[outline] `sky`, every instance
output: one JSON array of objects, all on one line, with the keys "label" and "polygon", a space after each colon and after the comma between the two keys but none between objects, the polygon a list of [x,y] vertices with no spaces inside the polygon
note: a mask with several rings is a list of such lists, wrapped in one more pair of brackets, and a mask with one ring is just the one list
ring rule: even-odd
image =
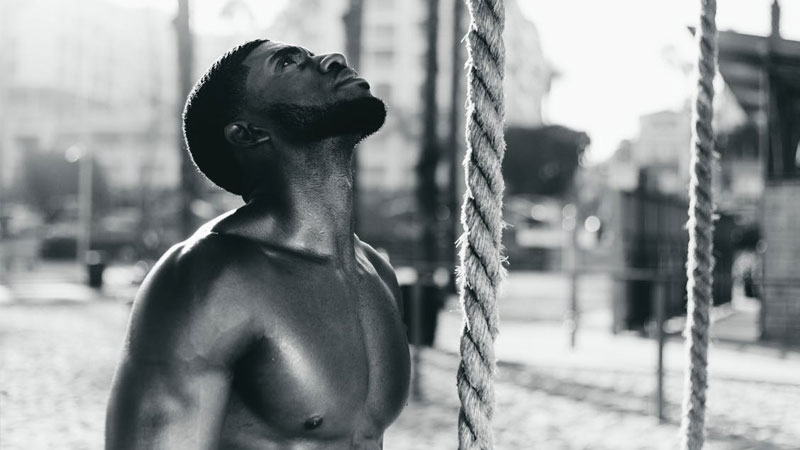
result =
[{"label": "sky", "polygon": [[[545,121],[550,124],[559,124],[587,132],[593,141],[586,157],[589,163],[603,160],[613,154],[622,140],[636,138],[640,115],[663,110],[677,110],[686,105],[695,87],[691,70],[695,60],[696,48],[687,27],[697,23],[699,11],[699,0],[518,0],[522,11],[538,28],[545,57],[559,73],[543,106]],[[718,4],[717,21],[719,29],[761,35],[769,34],[771,0],[720,0]],[[193,0],[193,26],[208,31],[232,26],[219,17],[219,12],[227,0]],[[785,38],[800,40],[800,0],[782,0],[781,32]],[[267,27],[286,4],[288,0],[237,0],[250,4],[260,28]],[[153,0],[113,0],[128,4],[151,5],[174,10],[175,1]]]},{"label": "sky", "polygon": [[[691,97],[694,85],[691,69],[696,57],[695,43],[686,28],[697,23],[699,12],[698,0],[519,0],[522,11],[538,28],[545,56],[559,74],[544,105],[545,119],[548,123],[559,124],[586,131],[593,141],[587,156],[588,162],[604,160],[615,151],[621,140],[637,137],[639,116],[652,112],[681,109]],[[744,33],[762,35],[769,34],[771,0],[729,0],[718,2],[717,21],[719,30],[733,30]],[[782,0],[781,34],[786,38],[800,40],[800,0]]]}]

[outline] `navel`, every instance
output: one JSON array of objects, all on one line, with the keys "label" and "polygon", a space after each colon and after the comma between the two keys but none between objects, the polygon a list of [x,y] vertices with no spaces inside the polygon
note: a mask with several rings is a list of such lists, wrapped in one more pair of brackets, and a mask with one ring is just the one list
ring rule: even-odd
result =
[{"label": "navel", "polygon": [[323,422],[323,417],[320,415],[316,415],[318,416],[313,416],[305,420],[304,424],[304,428],[307,430],[313,430],[320,427],[321,426]]}]

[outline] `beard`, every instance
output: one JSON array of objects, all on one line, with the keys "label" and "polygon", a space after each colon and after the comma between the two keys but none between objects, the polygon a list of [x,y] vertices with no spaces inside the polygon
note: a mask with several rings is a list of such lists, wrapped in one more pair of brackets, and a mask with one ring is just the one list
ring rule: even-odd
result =
[{"label": "beard", "polygon": [[303,142],[318,141],[327,138],[348,135],[353,136],[359,141],[378,131],[384,124],[387,112],[384,102],[377,98],[371,96],[349,100],[345,100],[322,106],[303,106],[294,104],[280,103],[271,105],[266,111],[269,118],[273,120],[290,139]]}]

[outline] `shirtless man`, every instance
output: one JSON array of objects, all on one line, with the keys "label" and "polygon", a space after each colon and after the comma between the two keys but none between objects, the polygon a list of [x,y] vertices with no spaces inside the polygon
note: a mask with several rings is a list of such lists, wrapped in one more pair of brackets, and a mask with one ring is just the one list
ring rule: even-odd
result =
[{"label": "shirtless man", "polygon": [[395,420],[406,403],[410,375],[408,350],[396,278],[388,261],[360,240],[353,233],[352,156],[355,143],[382,127],[386,112],[384,104],[371,95],[368,83],[356,75],[340,54],[315,55],[302,48],[270,41],[254,41],[231,50],[211,67],[189,96],[183,119],[187,145],[199,170],[220,187],[244,197],[246,205],[207,224],[186,241],[169,249],[143,283],[134,305],[124,353],[115,378],[107,415],[106,449],[381,449],[385,429]]}]

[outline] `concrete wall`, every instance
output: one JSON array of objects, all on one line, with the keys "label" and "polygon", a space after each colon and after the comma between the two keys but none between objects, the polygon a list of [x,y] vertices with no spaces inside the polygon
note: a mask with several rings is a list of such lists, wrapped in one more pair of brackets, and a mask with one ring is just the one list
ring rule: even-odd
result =
[{"label": "concrete wall", "polygon": [[765,313],[763,317],[765,338],[800,343],[800,179],[789,181],[771,181],[765,186],[764,197],[764,209],[762,217],[763,232],[767,247],[764,259],[764,299]]}]

